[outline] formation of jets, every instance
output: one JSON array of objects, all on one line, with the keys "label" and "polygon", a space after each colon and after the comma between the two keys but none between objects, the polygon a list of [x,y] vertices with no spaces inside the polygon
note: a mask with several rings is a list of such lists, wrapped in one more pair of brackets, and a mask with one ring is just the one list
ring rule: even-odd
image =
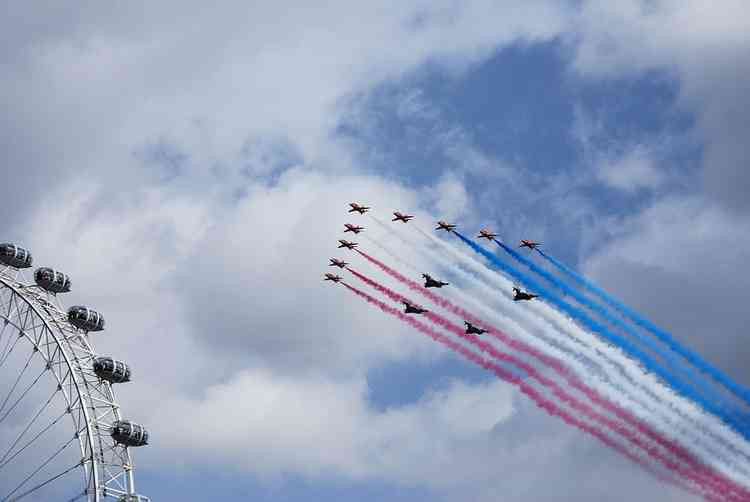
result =
[{"label": "formation of jets", "polygon": [[448,283],[433,279],[429,274],[422,274],[422,276],[425,280],[424,288],[429,288],[433,287],[438,288],[449,285],[449,283]]},{"label": "formation of jets", "polygon": [[[438,280],[425,273],[422,276],[425,288],[439,288],[449,285],[449,283]],[[513,301],[527,301],[538,297],[538,295],[523,291],[517,287],[513,287]],[[428,310],[407,301],[403,301],[405,314],[422,314]],[[372,208],[352,201],[348,213],[356,212],[363,215]],[[465,320],[466,334],[472,334],[481,335],[487,331]],[[406,223],[415,217],[395,210],[392,221],[399,221]],[[456,225],[441,220],[437,222],[436,230],[455,231]],[[481,239],[494,240],[498,235],[487,229],[481,229],[477,238]],[[531,250],[537,249],[541,243],[525,239],[521,239],[519,247],[525,247]],[[363,226],[346,223],[344,233],[351,232],[357,235],[364,230]],[[359,244],[339,238],[339,248],[354,250]],[[341,259],[330,258],[329,266],[344,268],[349,264]],[[324,280],[337,283],[343,280],[340,276],[326,272]]]},{"label": "formation of jets", "polygon": [[404,223],[408,222],[410,220],[415,217],[413,215],[403,214],[397,211],[393,213],[394,217],[391,221],[401,221]]}]

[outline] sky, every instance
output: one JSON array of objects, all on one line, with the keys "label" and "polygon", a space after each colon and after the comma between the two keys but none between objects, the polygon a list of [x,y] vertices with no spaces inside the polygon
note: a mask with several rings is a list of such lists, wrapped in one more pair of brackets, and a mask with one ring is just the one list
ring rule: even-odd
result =
[{"label": "sky", "polygon": [[98,351],[130,362],[135,381],[115,389],[126,415],[150,428],[153,444],[135,451],[137,489],[154,500],[457,500],[485,501],[685,499],[587,436],[544,414],[521,394],[320,279],[353,199],[384,213],[399,209],[454,221],[469,232],[487,225],[508,240],[534,238],[742,383],[750,383],[744,297],[750,283],[745,251],[750,243],[748,145],[750,138],[750,21],[740,0],[526,1],[417,1],[407,2],[226,2],[214,7],[204,2],[10,4],[0,22],[0,103],[1,199],[0,239],[30,248],[37,263],[69,272],[75,286],[63,302],[88,304],[105,314],[109,328],[92,342]]}]

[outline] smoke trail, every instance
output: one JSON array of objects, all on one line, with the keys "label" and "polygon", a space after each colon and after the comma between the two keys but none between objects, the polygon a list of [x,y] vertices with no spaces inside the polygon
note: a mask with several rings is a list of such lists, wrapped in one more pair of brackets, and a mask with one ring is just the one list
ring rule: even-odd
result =
[{"label": "smoke trail", "polygon": [[[650,438],[700,474],[701,478],[706,477],[719,488],[732,490],[741,489],[730,481],[711,471],[684,448],[665,438],[625,410],[620,408],[601,396],[595,391],[585,386],[558,361],[538,352],[534,349],[495,330],[495,335],[502,335],[505,340],[511,339],[514,346],[534,355],[548,363],[574,387],[594,402],[611,412],[643,434]],[[432,312],[422,314],[433,323],[476,345],[483,351],[498,359],[514,365],[548,388],[563,401],[587,416],[626,436],[629,440],[649,453],[668,467],[678,465],[667,459],[655,448],[649,446],[638,436],[615,421],[599,413],[570,395],[555,382],[539,373],[534,367],[515,357],[498,351],[490,344],[465,333],[461,328],[439,315]],[[350,272],[365,283],[397,302],[411,302],[406,298],[347,266]]]},{"label": "smoke trail", "polygon": [[[642,422],[636,416],[610,401],[591,388],[584,385],[576,375],[558,359],[550,356],[520,340],[512,337],[483,321],[470,312],[454,304],[447,299],[425,288],[419,284],[405,277],[397,271],[363,251],[357,250],[359,254],[398,281],[407,286],[410,290],[418,292],[429,299],[435,304],[456,315],[473,323],[487,328],[489,334],[510,348],[529,355],[552,369],[569,383],[574,388],[586,395],[590,400],[626,422],[634,426],[642,433],[648,436],[673,453],[683,456],[692,454],[673,443],[665,444],[662,436],[656,433],[650,428],[645,428]],[[349,271],[361,280],[374,287],[380,287],[376,282],[348,267]],[[391,290],[387,294],[398,301],[404,301],[403,297],[394,297]],[[381,290],[388,290],[384,286]],[[679,448],[679,453],[674,449]]]},{"label": "smoke trail", "polygon": [[[747,443],[732,429],[728,427],[720,418],[706,412],[694,402],[680,395],[676,395],[668,388],[662,385],[653,374],[645,373],[615,345],[606,343],[592,334],[584,330],[570,319],[543,302],[532,302],[523,309],[516,308],[515,312],[531,323],[540,321],[532,313],[536,313],[578,345],[574,348],[565,347],[579,354],[584,353],[595,359],[601,357],[615,372],[606,373],[607,377],[624,378],[626,382],[641,390],[659,406],[664,406],[680,418],[689,422],[686,427],[690,434],[703,433],[709,437],[708,444],[693,437],[694,444],[702,444],[706,450],[714,450],[713,441],[719,442],[724,449],[739,457],[728,463],[746,475],[746,470],[739,467],[738,462],[750,459]],[[478,281],[459,266],[455,266],[455,271],[484,288],[492,298],[496,297],[496,291],[502,293],[504,298],[508,297],[506,289],[512,284],[503,276],[454,246],[414,225],[414,227],[420,234],[449,253],[462,264],[466,265],[477,274]],[[429,252],[437,262],[443,262],[435,250],[425,247],[425,251]],[[387,227],[408,245],[415,245],[391,227]],[[722,454],[712,451],[710,458],[720,458]],[[500,288],[496,285],[507,283],[507,288]],[[633,398],[637,402],[650,411],[646,405]]]},{"label": "smoke trail", "polygon": [[649,370],[657,374],[676,391],[686,397],[700,404],[703,408],[721,418],[725,423],[733,428],[747,440],[748,435],[744,425],[739,422],[699,394],[695,393],[691,388],[686,386],[651,357],[624,338],[608,330],[605,326],[594,320],[581,310],[571,305],[532,279],[513,267],[506,264],[489,252],[457,231],[453,231],[461,240],[475,251],[488,259],[496,266],[541,295],[551,303],[579,321],[590,330],[597,333],[607,340],[619,346],[629,355],[640,361]]},{"label": "smoke trail", "polygon": [[700,370],[709,375],[716,381],[724,386],[747,403],[750,403],[750,390],[735,382],[728,376],[695,353],[688,348],[683,346],[668,333],[655,325],[600,288],[580,274],[541,250],[537,249],[540,254],[558,269],[587,289],[597,295],[608,304],[622,313],[638,325],[650,332]]},{"label": "smoke trail", "polygon": [[[695,402],[684,396],[674,394],[669,388],[662,385],[653,373],[646,373],[616,345],[605,342],[582,328],[570,319],[544,302],[532,303],[527,306],[528,313],[533,312],[543,317],[580,345],[584,350],[593,351],[604,359],[615,371],[614,376],[620,374],[628,381],[639,388],[659,405],[664,405],[680,417],[692,423],[688,427],[707,434],[711,440],[719,442],[726,450],[742,458],[734,461],[750,460],[748,444],[743,437],[725,423],[721,417],[708,413]],[[461,263],[466,265],[477,274],[481,280],[479,284],[488,289],[492,287],[505,295],[507,288],[499,288],[497,284],[511,283],[501,274],[449,243],[415,226],[414,228],[426,238],[448,252]],[[455,270],[465,273],[458,265]]]},{"label": "smoke trail", "polygon": [[[645,415],[667,436],[677,439],[702,458],[718,460],[720,470],[741,483],[747,483],[748,471],[740,457],[749,460],[750,456],[739,449],[745,443],[712,415],[706,414],[692,402],[671,394],[651,376],[642,373],[631,360],[620,353],[614,346],[606,344],[583,330],[558,312],[541,302],[525,305],[523,309],[513,302],[508,302],[512,313],[544,331],[531,334],[524,328],[509,318],[500,315],[501,322],[534,345],[539,338],[546,345],[545,349],[562,358],[581,377],[588,380],[593,372],[604,386],[596,386],[626,407],[632,403],[640,408],[639,416]],[[449,244],[416,226],[411,226],[424,237],[446,250],[461,262],[470,264],[480,278],[489,279],[494,287],[496,278],[504,283],[505,278]],[[494,318],[499,314],[491,307],[455,288],[449,291],[457,294],[463,302],[469,302]],[[472,282],[483,288],[489,297],[496,297],[495,290],[457,266],[453,269],[466,281]],[[392,258],[418,273],[418,269],[375,239],[368,239]],[[419,246],[391,226],[382,224],[386,230],[406,245],[412,247]],[[444,264],[444,258],[431,248],[421,246],[422,251],[426,252],[436,264]],[[550,330],[560,331],[565,337],[548,336],[543,332]],[[641,390],[653,402],[647,402],[634,391]],[[580,359],[585,359],[587,366],[597,366],[599,371],[581,364]],[[601,358],[613,371],[602,365]]]},{"label": "smoke trail", "polygon": [[[485,359],[460,344],[445,336],[418,320],[405,314],[398,310],[389,306],[368,294],[342,281],[345,287],[371,304],[376,306],[382,311],[400,319],[427,336],[449,348],[472,362],[485,369],[492,372],[501,379],[516,386],[538,406],[549,414],[560,418],[565,422],[592,436],[638,465],[664,482],[676,483],[679,487],[695,493],[691,486],[666,477],[652,466],[649,462],[635,454],[597,428],[592,426],[570,414],[553,402],[547,399],[538,391],[524,380],[499,365]],[[700,483],[696,483],[705,490],[701,494],[709,500],[722,500],[708,490]]]},{"label": "smoke trail", "polygon": [[687,377],[686,386],[693,386],[697,395],[702,391],[704,396],[714,401],[717,407],[722,408],[725,414],[734,416],[739,422],[744,422],[746,418],[742,415],[735,415],[732,407],[728,405],[721,395],[707,386],[707,382],[700,378],[688,367],[678,362],[672,353],[664,350],[650,339],[645,337],[618,318],[611,315],[607,309],[571,288],[567,284],[536,265],[533,261],[529,260],[499,240],[493,238],[493,241],[517,261],[527,266],[530,270],[543,278],[558,288],[565,294],[569,295],[581,304],[587,306],[605,319],[642,343],[665,359],[673,368]]}]

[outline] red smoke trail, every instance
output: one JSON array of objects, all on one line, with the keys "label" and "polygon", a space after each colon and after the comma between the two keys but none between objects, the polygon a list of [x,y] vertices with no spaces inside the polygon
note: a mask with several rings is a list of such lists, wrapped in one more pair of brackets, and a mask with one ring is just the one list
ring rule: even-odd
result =
[{"label": "red smoke trail", "polygon": [[[732,491],[742,496],[744,500],[750,500],[750,492],[701,463],[696,457],[682,446],[663,436],[631,413],[602,396],[595,390],[585,385],[560,361],[517,339],[487,324],[469,312],[427,289],[418,283],[409,279],[377,259],[360,250],[355,249],[360,255],[403,284],[426,297],[434,303],[456,315],[488,329],[489,334],[508,346],[519,351],[530,355],[545,364],[559,374],[574,388],[586,395],[591,401],[605,409],[632,426],[642,434],[650,438],[688,465],[713,485],[719,487],[726,493],[725,483],[730,483]],[[358,278],[398,302],[404,301],[405,298],[347,267]],[[438,324],[448,321],[433,313],[426,313],[428,317],[435,316],[440,319],[432,321]],[[464,331],[454,325],[452,326],[464,335]],[[525,363],[521,362],[524,366],[516,365],[527,371]],[[541,384],[547,384],[540,380]]]},{"label": "red smoke trail", "polygon": [[649,464],[603,432],[570,414],[553,402],[547,399],[531,385],[521,378],[493,362],[488,361],[450,338],[443,335],[417,319],[407,315],[395,308],[389,306],[368,294],[342,281],[345,287],[371,304],[376,306],[382,311],[400,319],[434,340],[444,345],[485,369],[494,373],[501,379],[515,385],[541,408],[551,415],[559,417],[565,422],[595,437],[605,444],[665,482],[676,484],[681,488],[697,495],[703,495],[707,500],[716,501],[723,500],[711,492],[699,493],[691,486],[665,476],[656,470]]},{"label": "red smoke trail", "polygon": [[[476,345],[497,359],[508,362],[523,370],[531,377],[552,390],[556,396],[576,410],[617,432],[661,462],[666,467],[690,479],[703,486],[710,486],[723,494],[739,492],[748,501],[747,492],[729,480],[724,478],[701,464],[687,452],[682,450],[686,454],[679,459],[689,464],[693,470],[686,470],[679,464],[662,454],[658,448],[644,441],[639,435],[634,433],[619,422],[597,412],[588,405],[579,401],[563,389],[554,381],[544,376],[533,367],[516,357],[500,352],[492,345],[466,333],[458,326],[439,315],[431,312],[425,312],[423,315],[432,322],[461,337]],[[361,280],[395,301],[401,302],[409,300],[386,287],[347,267],[349,271]],[[672,444],[668,439],[664,438],[644,424],[640,424],[644,430],[648,430],[650,434],[659,437],[659,443]],[[596,392],[580,384],[588,393],[598,397],[603,400]],[[675,445],[675,450],[680,451],[680,448]],[[618,408],[615,404],[611,406]]]}]

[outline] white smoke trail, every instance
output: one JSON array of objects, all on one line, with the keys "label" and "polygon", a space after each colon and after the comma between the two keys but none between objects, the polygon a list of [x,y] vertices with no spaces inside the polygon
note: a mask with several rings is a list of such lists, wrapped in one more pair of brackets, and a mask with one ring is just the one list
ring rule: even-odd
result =
[{"label": "white smoke trail", "polygon": [[[517,318],[518,322],[501,315],[493,308],[454,288],[454,292],[462,297],[460,301],[474,305],[511,333],[522,336],[527,343],[565,361],[582,379],[590,383],[592,372],[597,376],[596,389],[641,418],[647,417],[665,435],[679,441],[705,462],[714,465],[727,475],[744,484],[748,482],[747,464],[741,457],[746,455],[740,450],[747,445],[743,439],[721,423],[709,423],[714,417],[705,413],[692,403],[674,394],[662,385],[651,375],[644,374],[633,360],[582,329],[563,315],[546,305],[534,302],[521,307],[514,302],[507,304],[511,282],[443,241],[417,228],[419,232],[448,251],[485,280],[478,285],[491,297],[497,297],[497,291],[492,287],[505,283],[506,304],[501,306],[502,310]],[[409,246],[419,246],[396,230],[373,217],[374,220]],[[445,265],[445,258],[429,247],[422,245],[423,250],[436,264]],[[418,272],[414,266],[404,261],[401,257],[373,239],[373,243],[401,263]],[[457,266],[455,271],[462,279],[477,284],[476,279]],[[518,324],[536,327],[533,336]],[[730,451],[718,448],[717,439]],[[559,336],[546,336],[551,331]]]}]

